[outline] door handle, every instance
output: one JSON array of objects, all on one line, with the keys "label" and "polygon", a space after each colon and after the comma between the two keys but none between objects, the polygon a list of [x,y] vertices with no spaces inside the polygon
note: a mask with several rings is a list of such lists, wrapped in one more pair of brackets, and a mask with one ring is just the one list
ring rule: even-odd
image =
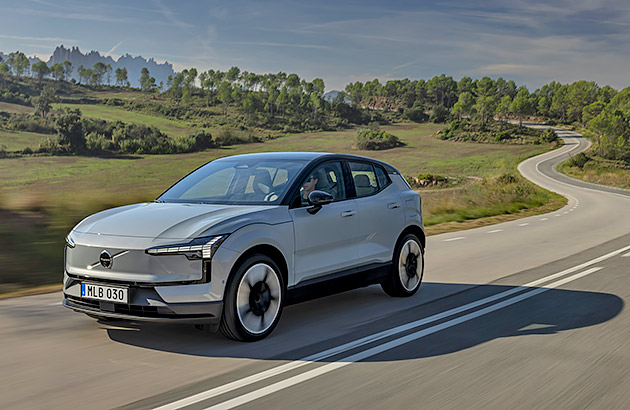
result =
[{"label": "door handle", "polygon": [[390,203],[387,205],[388,209],[395,209],[400,207],[400,204],[398,203]]},{"label": "door handle", "polygon": [[348,217],[356,215],[356,211],[352,210],[350,211],[345,211],[340,213],[341,217]]}]

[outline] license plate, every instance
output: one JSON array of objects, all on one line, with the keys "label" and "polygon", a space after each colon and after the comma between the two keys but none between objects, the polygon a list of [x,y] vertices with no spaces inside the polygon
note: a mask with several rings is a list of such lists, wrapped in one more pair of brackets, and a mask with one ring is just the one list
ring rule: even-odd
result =
[{"label": "license plate", "polygon": [[105,286],[89,283],[81,283],[81,296],[85,298],[108,301],[122,303],[128,303],[128,288],[121,287]]}]

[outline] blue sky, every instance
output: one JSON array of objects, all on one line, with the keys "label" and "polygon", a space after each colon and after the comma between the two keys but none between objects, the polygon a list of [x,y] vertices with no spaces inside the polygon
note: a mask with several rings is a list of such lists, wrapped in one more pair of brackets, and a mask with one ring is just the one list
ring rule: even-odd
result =
[{"label": "blue sky", "polygon": [[567,82],[585,79],[619,88],[630,86],[630,0],[466,1],[347,1],[343,0],[287,1],[216,1],[162,0],[138,1],[24,0],[20,1],[0,0],[0,50],[6,53],[17,50],[47,59],[57,45],[78,46],[84,52],[95,50],[115,57],[127,53],[171,62],[176,70],[190,67],[225,70],[234,65],[251,72],[294,72],[308,80],[319,77],[324,79],[328,90],[341,88],[351,81],[428,78],[444,73],[458,79],[465,75],[480,78],[485,75],[512,79],[533,89],[552,80]]}]

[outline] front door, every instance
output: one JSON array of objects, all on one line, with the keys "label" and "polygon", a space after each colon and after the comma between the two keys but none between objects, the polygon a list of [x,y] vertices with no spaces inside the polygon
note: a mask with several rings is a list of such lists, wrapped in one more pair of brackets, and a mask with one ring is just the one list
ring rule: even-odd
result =
[{"label": "front door", "polygon": [[[331,161],[318,166],[303,182],[295,203],[296,207],[290,210],[294,227],[295,249],[294,267],[295,277],[295,284],[350,268],[356,266],[358,257],[356,245],[359,238],[357,207],[355,200],[348,198],[342,170],[342,165],[340,161]],[[330,193],[334,199],[332,203],[324,205],[316,214],[311,214],[306,210],[311,207],[306,199],[312,190],[320,190]]]}]

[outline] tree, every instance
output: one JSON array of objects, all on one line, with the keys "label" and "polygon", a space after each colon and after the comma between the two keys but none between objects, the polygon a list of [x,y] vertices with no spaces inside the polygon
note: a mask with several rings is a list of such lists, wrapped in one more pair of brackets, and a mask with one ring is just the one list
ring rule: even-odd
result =
[{"label": "tree", "polygon": [[584,107],[583,110],[581,120],[582,123],[585,124],[589,123],[589,122],[600,114],[607,105],[601,101],[597,101],[593,103]]},{"label": "tree", "polygon": [[[108,65],[107,65],[102,62],[98,62],[94,64],[92,74],[93,83],[98,86],[102,85],[104,77],[108,71]],[[109,70],[111,70],[111,66],[110,65]]]},{"label": "tree", "polygon": [[530,114],[532,107],[531,102],[529,98],[529,93],[526,88],[522,88],[517,94],[510,106],[510,111],[514,114],[519,118],[519,127],[523,127],[522,126],[523,117]]},{"label": "tree", "polygon": [[480,95],[477,100],[474,106],[477,115],[481,117],[481,122],[482,126],[485,125],[486,120],[493,117],[495,113],[497,104],[495,96],[484,95]]},{"label": "tree", "polygon": [[454,105],[452,109],[452,113],[460,119],[464,116],[469,117],[472,113],[474,102],[474,97],[470,91],[464,91],[459,95],[459,99]]},{"label": "tree", "polygon": [[139,79],[139,83],[140,87],[145,92],[148,88],[150,80],[150,75],[149,71],[147,67],[143,67],[141,70],[141,75]]},{"label": "tree", "polygon": [[52,108],[51,104],[56,101],[55,93],[55,89],[50,85],[46,85],[43,89],[40,94],[40,96],[35,99],[35,104],[36,112],[40,114],[42,117],[47,118],[48,114]]},{"label": "tree", "polygon": [[10,53],[7,62],[12,71],[16,76],[20,77],[27,73],[30,67],[30,63],[28,59],[24,53],[17,51],[16,52]]},{"label": "tree", "polygon": [[58,134],[58,140],[59,144],[68,147],[69,150],[76,152],[82,150],[85,146],[85,139],[81,117],[81,111],[77,109],[73,110],[67,110],[64,114],[59,116],[56,121],[56,127]]},{"label": "tree", "polygon": [[0,57],[0,80],[2,80],[3,86],[4,87],[6,87],[6,77],[11,74],[10,73],[10,68],[7,62],[3,62],[1,55]]},{"label": "tree", "polygon": [[64,74],[65,80],[70,80],[72,76],[73,69],[73,65],[70,61],[66,60],[63,63]]},{"label": "tree", "polygon": [[116,81],[115,85],[118,86],[124,86],[125,84],[128,80],[128,75],[126,67],[121,67],[123,68],[117,68],[115,71]]},{"label": "tree", "polygon": [[222,102],[223,106],[223,114],[227,116],[227,107],[231,101],[232,93],[232,87],[229,81],[224,81],[219,85],[218,94],[218,99]]},{"label": "tree", "polygon": [[58,81],[62,81],[65,80],[65,71],[63,65],[59,63],[56,63],[50,67],[54,79]]},{"label": "tree", "polygon": [[498,104],[496,111],[500,118],[506,120],[510,112],[510,108],[512,101],[512,97],[511,99],[510,95],[506,94],[501,99]]},{"label": "tree", "polygon": [[51,70],[45,62],[41,61],[38,62],[33,64],[31,68],[32,72],[36,75],[40,85],[43,79],[43,78],[50,74]]}]

